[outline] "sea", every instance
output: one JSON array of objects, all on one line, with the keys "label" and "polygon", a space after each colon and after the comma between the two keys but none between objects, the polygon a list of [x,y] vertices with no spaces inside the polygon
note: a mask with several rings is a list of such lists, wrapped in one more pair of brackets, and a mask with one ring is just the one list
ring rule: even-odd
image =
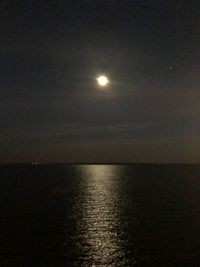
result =
[{"label": "sea", "polygon": [[172,266],[183,267],[200,266],[200,166],[194,165],[118,164],[77,164],[73,165],[67,164],[50,164],[42,165],[16,164],[14,165],[0,165],[0,267],[7,267],[95,267],[122,267],[139,266],[143,267]]}]

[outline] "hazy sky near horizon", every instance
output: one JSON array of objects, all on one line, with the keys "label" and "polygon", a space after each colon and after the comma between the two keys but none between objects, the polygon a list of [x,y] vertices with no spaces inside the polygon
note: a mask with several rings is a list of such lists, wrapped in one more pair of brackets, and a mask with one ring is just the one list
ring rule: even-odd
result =
[{"label": "hazy sky near horizon", "polygon": [[[0,2],[0,40],[0,162],[36,161],[49,162],[81,161],[116,162],[200,162],[200,41],[200,2],[192,0],[184,1],[101,0],[35,1],[7,1]],[[111,81],[106,89],[99,88],[96,83],[96,77],[103,72]]]}]

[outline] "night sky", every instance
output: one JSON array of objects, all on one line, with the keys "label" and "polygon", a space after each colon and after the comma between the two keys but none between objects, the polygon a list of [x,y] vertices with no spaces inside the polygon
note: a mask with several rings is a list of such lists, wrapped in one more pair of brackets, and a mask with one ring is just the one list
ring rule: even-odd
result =
[{"label": "night sky", "polygon": [[[200,163],[200,1],[132,0],[101,0],[13,1],[6,0],[0,2],[0,162],[165,162]],[[106,74],[111,82],[105,89],[100,88],[95,80],[99,74]]]}]

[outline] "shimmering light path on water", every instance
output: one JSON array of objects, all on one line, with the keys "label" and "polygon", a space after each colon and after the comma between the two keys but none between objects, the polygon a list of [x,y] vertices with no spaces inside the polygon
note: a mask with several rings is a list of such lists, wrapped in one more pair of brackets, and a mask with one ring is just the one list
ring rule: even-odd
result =
[{"label": "shimmering light path on water", "polygon": [[21,266],[26,267],[88,267],[92,266],[103,267],[144,267],[199,266],[200,258],[200,241],[199,237],[200,225],[200,166],[167,165],[71,165],[52,165],[37,166],[25,165],[0,166],[0,208],[1,212],[0,223],[0,266],[11,267]]},{"label": "shimmering light path on water", "polygon": [[83,173],[84,177],[87,177],[85,187],[85,192],[81,203],[82,209],[82,219],[79,223],[79,227],[81,238],[85,242],[87,250],[85,266],[88,266],[89,262],[93,262],[94,265],[103,266],[122,266],[125,264],[126,260],[125,254],[123,246],[121,223],[121,209],[120,205],[121,193],[120,189],[118,168],[116,166],[102,165],[92,165],[90,166],[84,166],[80,167]]}]

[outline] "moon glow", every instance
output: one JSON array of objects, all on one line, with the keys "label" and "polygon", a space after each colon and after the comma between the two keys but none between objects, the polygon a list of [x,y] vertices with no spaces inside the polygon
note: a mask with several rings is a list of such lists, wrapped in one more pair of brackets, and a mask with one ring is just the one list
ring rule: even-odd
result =
[{"label": "moon glow", "polygon": [[99,76],[97,79],[98,84],[102,87],[106,87],[104,86],[108,85],[109,81],[107,77],[102,75],[103,76]]}]

